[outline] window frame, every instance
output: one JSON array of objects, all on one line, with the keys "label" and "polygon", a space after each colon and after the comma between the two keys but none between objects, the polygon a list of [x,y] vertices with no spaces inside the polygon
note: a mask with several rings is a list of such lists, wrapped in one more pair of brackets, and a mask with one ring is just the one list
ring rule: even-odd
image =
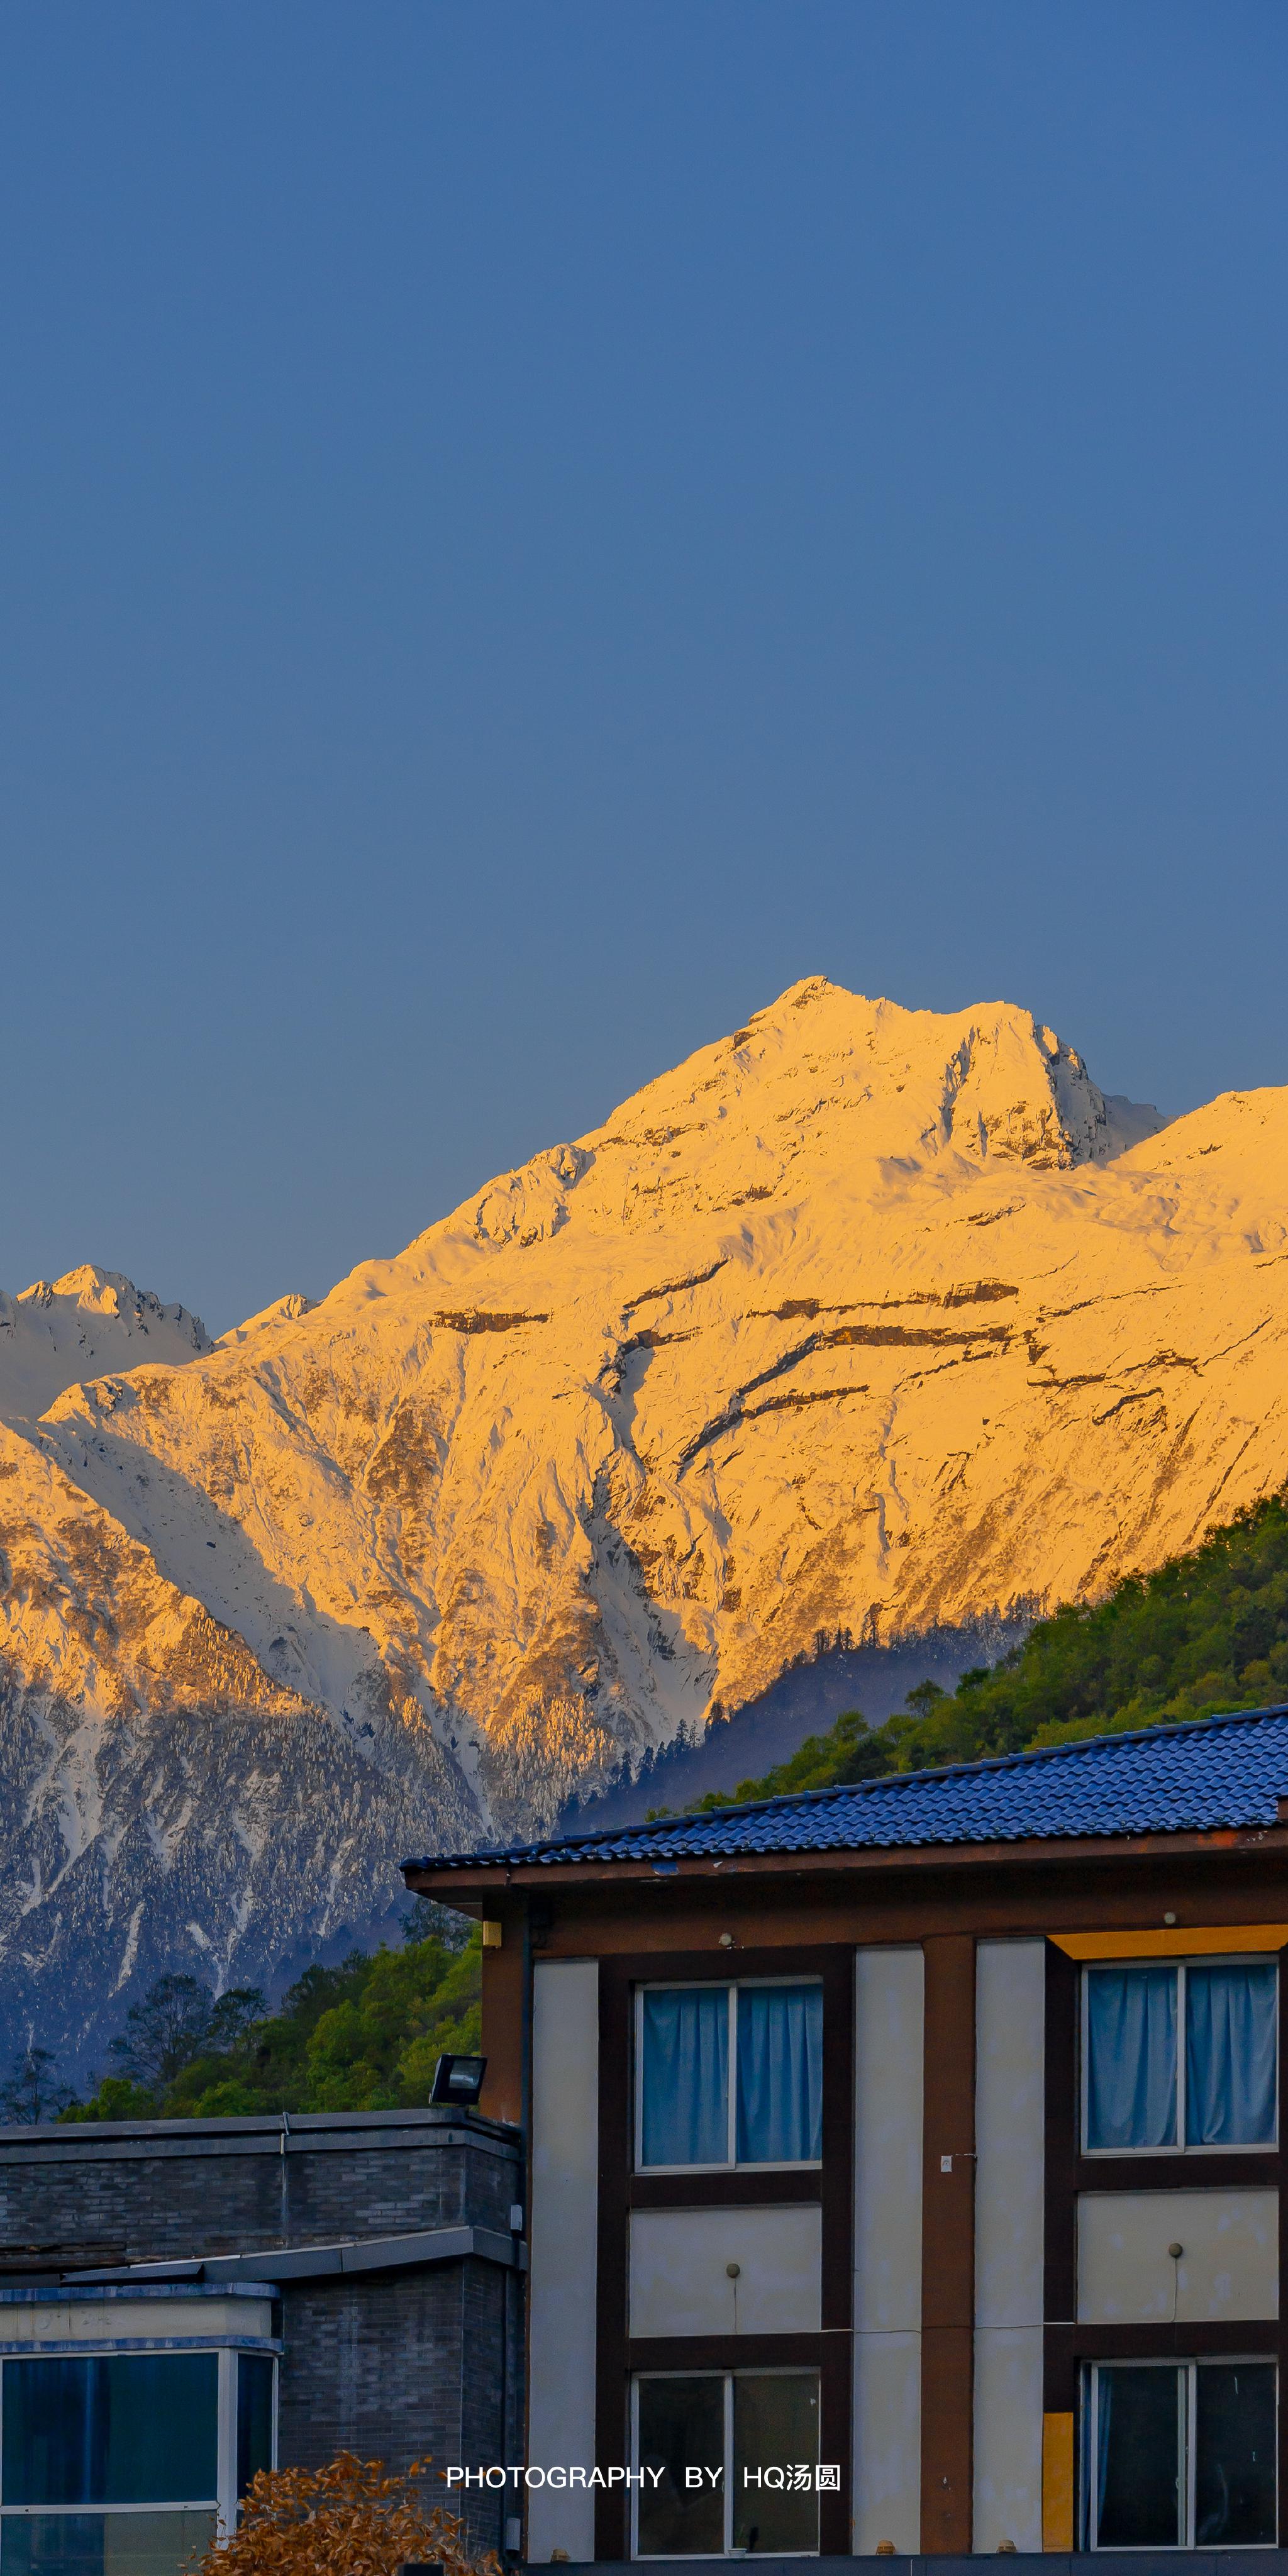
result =
[{"label": "window frame", "polygon": [[[1279,2057],[1281,2044],[1278,1952],[1238,1952],[1228,1953],[1197,1953],[1167,1958],[1135,1956],[1099,1959],[1082,1964],[1079,2001],[1079,2153],[1087,2161],[1137,2158],[1277,2155],[1279,2148]],[[1190,1967],[1272,1966],[1276,1969],[1275,1994],[1276,2084],[1274,2130],[1269,2139],[1244,2143],[1189,2144],[1185,2135],[1187,2116],[1187,1977]],[[1147,1968],[1169,1967],[1177,1979],[1176,2137],[1172,2143],[1159,2145],[1092,2147],[1088,2140],[1089,2073],[1090,2069],[1089,2024],[1090,1979],[1098,1973]]]},{"label": "window frame", "polygon": [[0,2500],[0,2542],[5,2522],[106,2516],[210,2513],[215,2517],[217,2537],[228,2537],[237,2525],[241,2500],[237,2492],[238,2408],[238,2375],[241,2357],[269,2359],[272,2369],[270,2409],[270,2464],[275,2469],[278,2461],[279,2353],[265,2353],[262,2343],[234,2346],[221,2342],[188,2342],[151,2345],[132,2343],[127,2347],[105,2338],[96,2342],[34,2345],[23,2352],[0,2351],[0,2499],[3,2493],[3,2372],[36,2362],[103,2359],[182,2358],[213,2353],[217,2361],[216,2398],[216,2495],[198,2498],[64,2504],[5,2504]]},{"label": "window frame", "polygon": [[[632,2009],[633,2067],[633,2172],[637,2175],[658,2177],[732,2173],[820,2172],[823,2159],[739,2160],[737,2156],[737,2070],[738,2024],[737,1995],[741,1989],[812,1988],[818,1991],[826,2009],[826,1989],[821,1975],[798,1975],[678,1980],[672,1977],[644,1980],[635,1985]],[[718,2163],[671,2164],[643,2162],[644,2079],[643,2003],[646,1993],[720,1991],[729,1995],[727,2047],[727,2157]]]},{"label": "window frame", "polygon": [[1173,2543],[1106,2544],[1106,2554],[1146,2554],[1163,2549],[1192,2551],[1200,2545],[1194,2540],[1197,2469],[1197,2416],[1198,2372],[1205,2368],[1270,2368],[1274,2374],[1276,2421],[1275,2460],[1275,2535],[1270,2541],[1202,2545],[1226,2555],[1231,2550],[1265,2550],[1279,2547],[1280,2509],[1279,2440],[1280,2375],[1277,2359],[1263,2352],[1258,2354],[1193,2354],[1187,2357],[1146,2356],[1087,2362],[1083,2369],[1081,2424],[1084,2463],[1083,2506],[1086,2551],[1099,2554],[1098,2429],[1098,2391],[1100,2370],[1128,2367],[1166,2369],[1185,2379],[1184,2409],[1178,2401],[1178,2443],[1184,2442],[1183,2480],[1184,2533]]},{"label": "window frame", "polygon": [[[642,2381],[658,2379],[722,2380],[723,2386],[722,2541],[718,2552],[701,2551],[640,2554],[638,2534],[640,2487],[630,2486],[629,2558],[642,2564],[690,2565],[714,2555],[733,2560],[749,2553],[733,2549],[734,2491],[734,2382],[741,2378],[810,2378],[818,2389],[820,2458],[822,2449],[822,2371],[817,2363],[799,2365],[677,2369],[646,2368],[632,2372],[630,2388],[630,2466],[639,2469],[639,2392]],[[820,2557],[822,2492],[816,2485],[813,2498],[819,2517],[819,2538],[812,2550],[774,2552],[775,2558],[814,2559]]]}]

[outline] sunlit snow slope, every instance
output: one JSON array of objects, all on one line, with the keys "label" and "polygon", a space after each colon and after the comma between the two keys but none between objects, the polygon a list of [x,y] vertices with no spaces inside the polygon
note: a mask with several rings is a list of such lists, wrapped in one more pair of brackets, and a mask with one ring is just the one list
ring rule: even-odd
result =
[{"label": "sunlit snow slope", "polygon": [[[9,1792],[13,1832],[41,1862],[6,1936],[42,1991],[59,1951],[58,1908],[93,1883],[99,1984],[196,1945],[229,1977],[258,1974],[277,1946],[380,1910],[400,1846],[545,1822],[566,1796],[709,1714],[747,1702],[823,1639],[891,1640],[1100,1591],[1126,1568],[1151,1566],[1288,1474],[1288,1091],[1232,1095],[1176,1123],[1100,1095],[1078,1057],[1018,1008],[913,1013],[812,980],[629,1101],[600,1129],[497,1179],[393,1261],[361,1266],[312,1312],[299,1299],[178,1368],[118,1370],[67,1390],[7,1442],[0,1496],[13,1563],[5,1607],[10,1746],[28,1746]],[[300,1729],[318,1785],[307,1820],[294,1744]],[[172,1905],[169,1892],[186,1869],[208,1890]],[[158,1808],[149,1759],[175,1784]],[[114,1823],[108,1783],[130,1781]]]}]

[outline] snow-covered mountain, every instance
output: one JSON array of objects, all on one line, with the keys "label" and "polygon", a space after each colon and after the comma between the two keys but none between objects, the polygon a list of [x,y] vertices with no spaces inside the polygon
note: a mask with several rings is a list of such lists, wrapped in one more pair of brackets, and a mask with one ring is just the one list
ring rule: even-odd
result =
[{"label": "snow-covered mountain", "polygon": [[563,1801],[712,1715],[751,1702],[822,1644],[903,1642],[1097,1593],[1127,1568],[1149,1568],[1288,1475],[1288,1090],[1229,1095],[1173,1124],[1098,1091],[1078,1056],[1016,1007],[934,1014],[861,999],[816,979],[649,1086],[593,1132],[498,1177],[394,1260],[363,1265],[311,1311],[294,1299],[177,1367],[113,1366],[1,1435],[6,1824],[22,1870],[1,1929],[8,1978],[52,2031],[73,1956],[89,1961],[63,2026],[70,2038],[158,1965],[199,1958],[236,1982],[375,1919],[397,1896],[400,1851],[549,1821]]},{"label": "snow-covered mountain", "polygon": [[80,1380],[149,1363],[178,1365],[213,1348],[202,1321],[177,1304],[166,1305],[119,1273],[86,1264],[51,1283],[40,1279],[14,1297],[0,1291],[0,1417],[38,1418],[64,1389]]}]

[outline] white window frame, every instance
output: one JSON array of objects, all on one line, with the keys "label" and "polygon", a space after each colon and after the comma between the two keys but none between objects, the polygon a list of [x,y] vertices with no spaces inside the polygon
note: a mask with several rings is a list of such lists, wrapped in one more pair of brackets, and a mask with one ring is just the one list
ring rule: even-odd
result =
[{"label": "white window frame", "polygon": [[3,2492],[3,2372],[39,2361],[150,2358],[185,2358],[213,2353],[217,2360],[216,2495],[179,2500],[10,2505],[0,2504],[0,2529],[5,2521],[91,2516],[215,2514],[219,2536],[230,2535],[238,2519],[237,2470],[238,2427],[237,2368],[241,2357],[268,2359],[272,2366],[270,2425],[270,2456],[272,2468],[277,2467],[279,2374],[277,2352],[265,2353],[260,2345],[234,2347],[224,2344],[180,2343],[152,2346],[131,2343],[127,2349],[107,2340],[91,2344],[35,2345],[21,2353],[0,2353],[0,2496]]},{"label": "white window frame", "polygon": [[[1081,1981],[1080,2010],[1080,2151],[1084,2159],[1118,2159],[1128,2157],[1191,2157],[1273,2154],[1278,2151],[1278,2079],[1276,2085],[1274,2132],[1269,2140],[1239,2144],[1190,2144],[1186,2142],[1187,2097],[1187,1971],[1192,1967],[1278,1965],[1277,1953],[1240,1952],[1229,1954],[1198,1954],[1170,1959],[1136,1956],[1083,1963]],[[1089,2075],[1089,1998],[1091,1977],[1100,1972],[1162,1966],[1172,1969],[1177,1979],[1176,2139],[1170,2145],[1130,2147],[1091,2147],[1088,2138]],[[1276,1978],[1275,2000],[1276,2078],[1281,2040],[1278,1982]]]},{"label": "white window frame", "polygon": [[[821,2456],[821,2373],[817,2365],[776,2368],[770,2365],[752,2369],[698,2370],[645,2369],[631,2376],[630,2451],[632,2469],[639,2469],[639,2391],[642,2380],[663,2379],[721,2380],[724,2384],[722,2490],[722,2540],[719,2552],[650,2552],[642,2559],[645,2564],[689,2564],[713,2554],[728,2557],[745,2557],[746,2551],[734,2551],[732,2538],[734,2509],[734,2381],[743,2378],[806,2378],[815,2381],[820,2397],[819,2439]],[[641,2560],[638,2536],[640,2488],[632,2484],[629,2543],[631,2560]],[[776,2558],[816,2559],[821,2553],[818,2544],[811,2550],[774,2552]],[[815,2487],[814,2502],[821,2514],[821,2492]]]},{"label": "white window frame", "polygon": [[[1238,2355],[1210,2355],[1176,2359],[1147,2357],[1085,2364],[1083,2423],[1087,2471],[1085,2480],[1086,2544],[1088,2551],[1099,2551],[1098,2422],[1099,2377],[1101,2370],[1127,2367],[1167,2369],[1178,2376],[1178,2444],[1183,2444],[1183,2474],[1184,2534],[1173,2543],[1137,2544],[1144,2554],[1164,2548],[1192,2550],[1199,2546],[1194,2539],[1196,2493],[1198,2372],[1207,2367],[1236,2368],[1269,2367],[1275,2375],[1276,2426],[1280,2399],[1278,2364],[1272,2353]],[[1275,2455],[1275,2538],[1265,2543],[1202,2544],[1224,2554],[1233,2549],[1252,2551],[1277,2547],[1280,2512],[1278,2453],[1278,2434],[1276,2430]],[[1112,2544],[1111,2554],[1124,2554],[1121,2544]]]},{"label": "white window frame", "polygon": [[[634,2010],[634,2171],[653,2176],[737,2171],[774,2172],[821,2171],[822,2158],[738,2161],[737,2154],[737,2094],[738,1994],[741,1989],[809,1988],[822,1992],[823,1980],[815,1975],[735,1979],[651,1980],[636,1987]],[[644,2077],[643,2004],[645,1993],[719,1991],[729,1995],[727,2042],[727,2156],[721,2161],[697,2164],[645,2164],[643,2158]]]}]

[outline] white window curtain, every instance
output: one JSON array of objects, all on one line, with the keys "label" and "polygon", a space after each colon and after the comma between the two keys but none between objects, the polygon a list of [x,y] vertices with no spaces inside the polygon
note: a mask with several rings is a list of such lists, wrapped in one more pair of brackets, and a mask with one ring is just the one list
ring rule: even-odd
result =
[{"label": "white window curtain", "polygon": [[822,2095],[822,1991],[820,1985],[743,1987],[738,1994],[737,2162],[807,2162],[821,2157]]},{"label": "white window curtain", "polygon": [[1170,2146],[1176,2143],[1177,2045],[1176,2014],[1177,1975],[1173,1966],[1126,1967],[1094,1971],[1087,1978],[1087,2145],[1094,2150]]},{"label": "white window curtain", "polygon": [[1187,1968],[1186,2099],[1187,2144],[1195,2145],[1253,2145],[1274,2141],[1276,2120],[1276,1964],[1267,1960]]},{"label": "white window curtain", "polygon": [[729,1989],[695,1987],[645,1990],[642,1999],[642,2163],[646,2166],[719,2165],[728,2161],[728,2123]]}]

